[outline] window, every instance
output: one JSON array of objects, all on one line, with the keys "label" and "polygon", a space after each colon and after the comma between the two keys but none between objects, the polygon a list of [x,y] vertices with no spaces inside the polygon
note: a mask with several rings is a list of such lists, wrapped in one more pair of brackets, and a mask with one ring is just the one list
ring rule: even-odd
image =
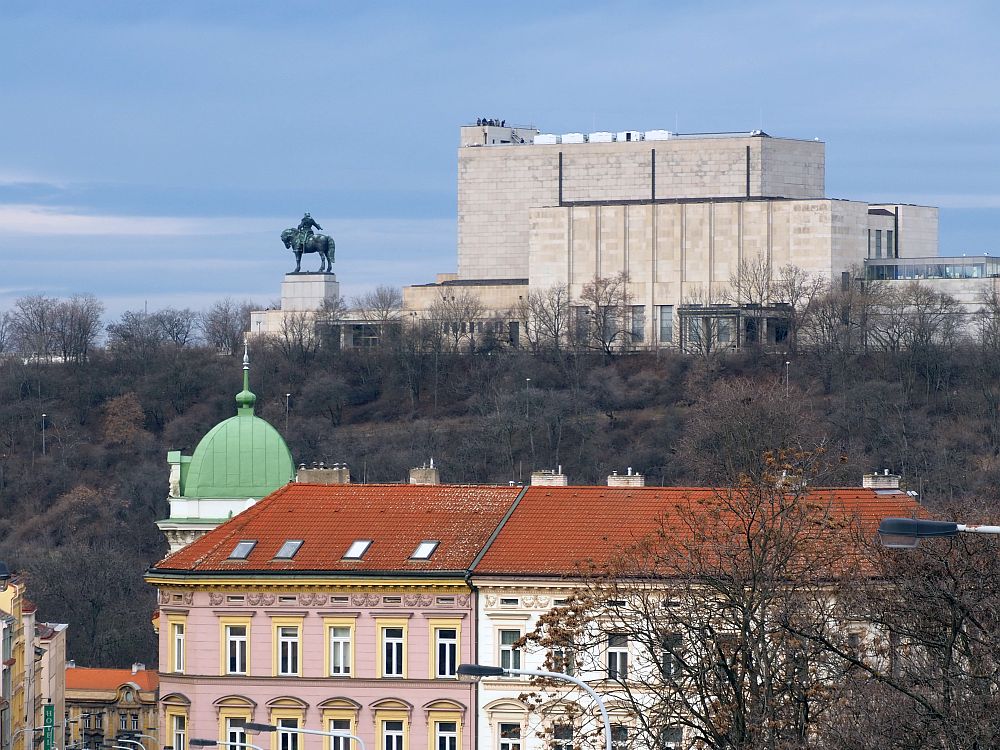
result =
[{"label": "window", "polygon": [[728,318],[716,318],[717,328],[717,339],[719,344],[728,344],[732,342],[733,321]]},{"label": "window", "polygon": [[103,714],[98,713],[95,717],[95,728],[98,730],[103,730]]},{"label": "window", "polygon": [[662,634],[661,641],[661,669],[663,678],[675,678],[679,675],[680,660],[679,655],[682,642],[682,635],[674,633]]},{"label": "window", "polygon": [[303,543],[303,540],[286,540],[274,557],[277,559],[292,559]]},{"label": "window", "polygon": [[185,750],[186,746],[186,716],[176,714],[172,716],[172,722],[171,731],[173,739],[173,746],[174,750]]},{"label": "window", "polygon": [[299,628],[295,626],[279,626],[277,630],[278,636],[278,675],[283,676],[299,676]]},{"label": "window", "polygon": [[244,625],[226,625],[225,629],[226,637],[226,674],[247,674],[247,635],[248,627]]},{"label": "window", "polygon": [[620,724],[615,724],[611,726],[612,746],[613,750],[625,750],[628,746],[628,727]]},{"label": "window", "polygon": [[451,721],[439,721],[435,723],[435,750],[457,750],[458,744],[457,722]]},{"label": "window", "polygon": [[498,727],[498,737],[499,741],[498,750],[521,750],[521,728],[520,724],[514,723],[500,723]]},{"label": "window", "polygon": [[500,640],[499,665],[504,669],[521,669],[521,651],[514,645],[521,639],[521,634],[519,630],[506,630],[499,630]]},{"label": "window", "polygon": [[88,713],[83,714],[84,722],[84,729],[88,729],[88,730],[92,728],[92,715]]},{"label": "window", "polygon": [[645,325],[645,305],[633,305],[631,309],[631,332],[633,341],[640,342],[644,341]]},{"label": "window", "polygon": [[895,253],[895,249],[893,244],[894,234],[893,230],[886,230],[886,257],[897,257],[899,256]]},{"label": "window", "polygon": [[282,731],[284,729],[298,729],[298,719],[294,718],[282,718],[277,721],[279,742],[278,745],[278,750],[299,750],[299,734],[294,732]]},{"label": "window", "polygon": [[[328,724],[328,731],[345,735],[352,734],[351,719],[331,719]],[[351,750],[351,738],[344,736],[330,738],[330,750]]]},{"label": "window", "polygon": [[625,680],[627,677],[628,665],[628,642],[627,635],[623,634],[610,634],[608,638],[607,671],[608,678],[614,680]]},{"label": "window", "polygon": [[660,306],[659,331],[659,341],[663,343],[671,343],[673,340],[673,306]]},{"label": "window", "polygon": [[230,559],[246,559],[249,555],[256,544],[256,540],[241,540],[236,546],[230,554]]},{"label": "window", "polygon": [[128,731],[128,719],[127,714],[123,713],[119,713],[119,730],[122,732]]},{"label": "window", "polygon": [[455,677],[457,666],[458,633],[456,628],[439,628],[435,630],[436,668],[436,677]]},{"label": "window", "polygon": [[228,742],[234,745],[245,745],[247,742],[247,736],[245,731],[244,722],[247,720],[243,718],[236,718],[226,717],[226,736]]},{"label": "window", "polygon": [[173,671],[176,673],[183,673],[185,662],[184,645],[185,623],[176,622],[171,624],[171,635],[173,647]]},{"label": "window", "polygon": [[552,661],[553,671],[559,672],[571,676],[575,675],[576,660],[574,648],[570,645],[559,647],[552,649]]},{"label": "window", "polygon": [[507,608],[513,608],[519,606],[519,599],[515,597],[500,597],[500,606]]},{"label": "window", "polygon": [[245,597],[241,595],[229,595],[226,599],[228,604],[243,604],[245,601]]},{"label": "window", "polygon": [[403,721],[400,720],[382,721],[382,750],[403,750],[403,742],[404,738]]},{"label": "window", "polygon": [[132,731],[139,731],[139,714],[133,713],[130,718],[131,728]]},{"label": "window", "polygon": [[344,559],[361,559],[372,543],[372,540],[357,540],[352,543],[347,551],[344,555]]},{"label": "window", "polygon": [[884,257],[882,255],[882,230],[875,230],[875,257],[878,258]]},{"label": "window", "polygon": [[429,559],[437,547],[440,542],[433,540],[426,540],[421,542],[411,556],[411,559]]},{"label": "window", "polygon": [[680,750],[683,737],[683,731],[681,727],[673,726],[660,728],[659,735],[659,750]]},{"label": "window", "polygon": [[386,627],[382,629],[383,643],[383,677],[403,677],[404,667],[404,629],[400,627]]},{"label": "window", "polygon": [[329,628],[330,648],[330,655],[329,672],[330,676],[348,676],[351,672],[351,628],[347,626],[335,626]]},{"label": "window", "polygon": [[573,750],[574,729],[572,724],[555,724],[552,729],[552,739],[551,750]]}]

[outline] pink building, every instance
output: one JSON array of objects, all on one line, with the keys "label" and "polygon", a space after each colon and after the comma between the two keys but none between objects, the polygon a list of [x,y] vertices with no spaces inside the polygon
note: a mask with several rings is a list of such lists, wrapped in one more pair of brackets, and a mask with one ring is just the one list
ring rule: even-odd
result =
[{"label": "pink building", "polygon": [[193,737],[252,743],[269,750],[352,750],[345,740],[283,732],[255,737],[241,730],[243,720],[288,728],[347,732],[360,736],[371,750],[460,750],[474,747],[475,689],[454,675],[458,663],[475,661],[476,604],[467,573],[523,489],[506,487],[289,484],[150,569],[146,580],[159,589],[161,744],[184,750]]}]

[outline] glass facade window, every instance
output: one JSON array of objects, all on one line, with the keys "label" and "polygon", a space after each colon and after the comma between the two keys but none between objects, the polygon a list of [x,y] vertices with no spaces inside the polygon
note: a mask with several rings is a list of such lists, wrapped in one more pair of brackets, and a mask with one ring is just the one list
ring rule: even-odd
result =
[{"label": "glass facade window", "polygon": [[436,677],[455,677],[457,673],[457,655],[458,641],[457,630],[453,628],[440,628],[435,630],[436,672]]},{"label": "glass facade window", "polygon": [[385,627],[383,631],[383,676],[390,677],[402,677],[404,662],[404,632],[402,627]]},{"label": "glass facade window", "polygon": [[500,666],[505,669],[521,669],[521,651],[514,645],[520,640],[521,636],[520,630],[510,630],[506,629],[499,631],[500,638],[499,639],[500,644],[499,661]]},{"label": "glass facade window", "polygon": [[173,739],[173,746],[174,750],[186,750],[186,717],[182,715],[172,715],[172,721],[171,732]]},{"label": "glass facade window", "polygon": [[440,722],[435,722],[435,746],[436,750],[457,750],[458,744],[458,739],[457,722],[449,721]]},{"label": "glass facade window", "polygon": [[277,722],[278,728],[278,735],[279,741],[278,746],[279,750],[299,750],[299,734],[294,732],[281,731],[284,729],[298,729],[298,719],[294,718],[282,718]]},{"label": "glass facade window", "polygon": [[351,627],[330,627],[330,659],[329,672],[331,676],[345,676],[350,675],[351,665]]},{"label": "glass facade window", "polygon": [[521,726],[517,723],[500,723],[498,727],[498,750],[521,750]]},{"label": "glass facade window", "polygon": [[645,305],[633,305],[631,312],[631,334],[634,342],[644,342],[645,326]]},{"label": "glass facade window", "polygon": [[299,628],[295,626],[279,626],[278,631],[279,665],[279,676],[297,676],[299,672]]},{"label": "glass facade window", "polygon": [[616,680],[626,680],[628,672],[628,639],[626,634],[609,634],[608,639],[607,666],[607,675],[609,679]]},{"label": "glass facade window", "polygon": [[225,629],[226,635],[227,661],[227,674],[247,674],[247,625],[227,625]]},{"label": "glass facade window", "polygon": [[673,343],[673,306],[660,306],[659,311],[659,341],[662,343]]},{"label": "glass facade window", "polygon": [[[347,734],[351,734],[351,721],[348,719],[330,719],[327,730],[333,733]],[[351,750],[351,738],[344,736],[330,738],[330,750]]]},{"label": "glass facade window", "polygon": [[733,337],[733,320],[729,318],[716,318],[717,338],[719,344],[731,344]]},{"label": "glass facade window", "polygon": [[383,741],[382,746],[383,750],[403,750],[404,731],[402,721],[382,721],[382,729]]}]

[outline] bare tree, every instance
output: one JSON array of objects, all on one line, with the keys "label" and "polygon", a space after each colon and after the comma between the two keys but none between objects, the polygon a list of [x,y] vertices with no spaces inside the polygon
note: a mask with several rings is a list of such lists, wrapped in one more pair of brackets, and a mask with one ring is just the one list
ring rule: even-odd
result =
[{"label": "bare tree", "polygon": [[157,322],[156,318],[143,311],[125,311],[117,321],[107,324],[107,346],[114,354],[123,358],[144,363],[157,354],[166,342],[165,334]]},{"label": "bare tree", "polygon": [[14,306],[12,323],[13,335],[18,351],[24,356],[36,359],[47,359],[55,352],[55,343],[53,329],[57,300],[43,295],[32,295],[17,299]]},{"label": "bare tree", "polygon": [[534,351],[549,349],[559,352],[566,345],[570,330],[570,299],[569,290],[566,285],[555,285],[547,289],[529,292],[516,308],[515,314],[524,324],[524,333],[530,347]]},{"label": "bare tree", "polygon": [[380,285],[374,290],[354,298],[352,304],[353,314],[370,326],[373,326],[380,343],[384,343],[391,332],[398,331],[402,312],[403,298],[399,288]]},{"label": "bare tree", "polygon": [[445,289],[429,310],[429,317],[438,326],[442,339],[452,351],[459,351],[465,348],[469,353],[475,352],[479,336],[482,332],[486,310],[477,294],[461,288],[457,291]]},{"label": "bare tree", "polygon": [[0,355],[6,354],[12,347],[13,322],[11,314],[6,310],[0,313]]},{"label": "bare tree", "polygon": [[82,362],[86,359],[101,330],[104,305],[93,296],[94,295],[74,295],[70,299],[57,301],[52,312],[52,330],[55,352],[65,361]]},{"label": "bare tree", "polygon": [[249,331],[250,321],[250,313],[256,306],[250,301],[238,302],[228,297],[216,303],[201,315],[200,327],[207,344],[226,354],[232,354],[240,349],[245,332]]},{"label": "bare tree", "polygon": [[611,278],[596,277],[583,287],[576,310],[575,333],[578,343],[585,347],[600,350],[609,358],[618,352],[630,349],[634,344],[632,310],[633,301],[629,289],[629,275],[623,272]]},{"label": "bare tree", "polygon": [[[837,695],[826,687],[840,678],[846,665],[827,647],[788,632],[787,623],[828,631],[827,580],[849,558],[849,547],[841,541],[851,524],[832,500],[805,488],[813,467],[811,455],[791,452],[769,456],[769,474],[758,481],[743,480],[730,488],[670,503],[650,535],[625,548],[620,556],[607,563],[593,563],[583,568],[584,583],[567,603],[542,616],[536,629],[524,640],[547,651],[546,669],[553,671],[573,670],[603,693],[605,702],[626,713],[637,731],[634,747],[657,747],[683,730],[684,746],[730,750],[777,750],[822,746],[821,721],[837,708]],[[530,705],[540,709],[565,690],[538,680]],[[593,735],[599,731],[589,711],[581,711],[578,718]]]},{"label": "bare tree", "polygon": [[[299,366],[307,364],[316,356],[321,344],[321,337],[317,327],[318,321],[316,315],[306,311],[296,312],[289,311],[284,314],[281,323],[281,329],[275,338],[279,349],[290,363]],[[323,323],[329,323],[334,321],[323,321]]]},{"label": "bare tree", "polygon": [[183,348],[194,343],[198,327],[198,314],[188,308],[180,309],[168,307],[157,311],[151,316],[162,335],[164,340],[179,348]]}]

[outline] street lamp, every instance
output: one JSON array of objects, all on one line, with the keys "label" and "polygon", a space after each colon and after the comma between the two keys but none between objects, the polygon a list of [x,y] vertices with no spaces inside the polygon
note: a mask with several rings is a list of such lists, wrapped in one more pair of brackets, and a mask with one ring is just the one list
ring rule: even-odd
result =
[{"label": "street lamp", "polygon": [[953,522],[924,519],[890,517],[882,520],[877,531],[884,547],[895,549],[914,549],[922,538],[948,537],[963,533],[1000,534],[1000,526],[992,525],[969,525]]},{"label": "street lamp", "polygon": [[254,744],[248,743],[233,742],[210,739],[205,739],[193,738],[189,740],[189,745],[197,747],[212,747],[216,746],[231,747],[239,747],[250,748],[253,750],[264,750],[259,746]]},{"label": "street lamp", "polygon": [[262,732],[282,732],[323,736],[338,738],[345,738],[353,740],[358,744],[360,750],[365,750],[365,744],[361,738],[346,731],[327,731],[306,729],[304,728],[280,727],[271,724],[248,722],[244,722],[243,725],[247,730]]},{"label": "street lamp", "polygon": [[46,435],[45,431],[46,425],[46,420],[47,414],[42,412],[41,419],[41,427],[42,447],[42,451],[43,457],[46,453]]},{"label": "street lamp", "polygon": [[285,434],[287,438],[288,432],[289,405],[290,403],[290,393],[286,393],[285,416]]},{"label": "street lamp", "polygon": [[599,694],[591,687],[581,680],[573,676],[558,672],[506,668],[477,664],[460,664],[457,669],[457,673],[460,679],[476,681],[484,677],[522,676],[531,676],[549,678],[573,683],[587,692],[597,705],[602,717],[606,750],[613,750],[612,736],[610,718],[605,703]]},{"label": "street lamp", "polygon": [[789,373],[790,361],[785,360],[785,397],[787,400],[789,393]]}]

